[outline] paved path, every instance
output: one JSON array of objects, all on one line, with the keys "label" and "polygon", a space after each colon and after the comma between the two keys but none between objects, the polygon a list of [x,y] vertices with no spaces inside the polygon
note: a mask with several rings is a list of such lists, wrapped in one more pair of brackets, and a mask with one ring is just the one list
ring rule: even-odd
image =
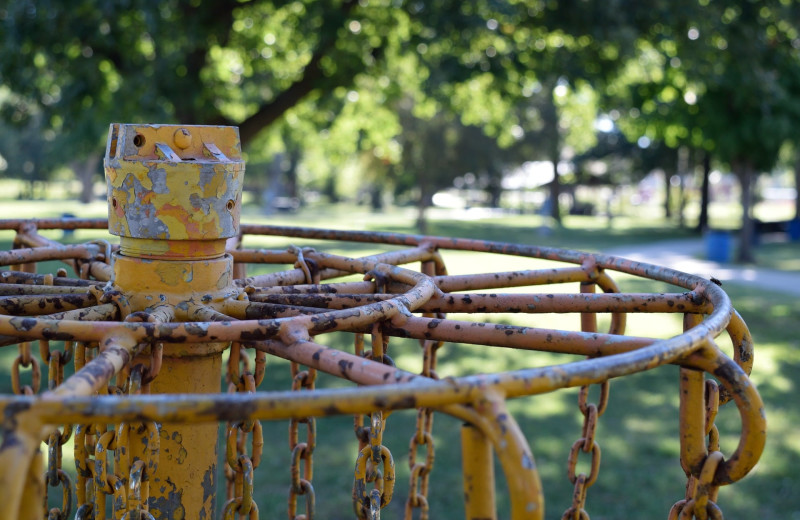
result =
[{"label": "paved path", "polygon": [[706,278],[714,277],[721,281],[800,296],[800,273],[719,263],[701,259],[705,255],[704,239],[683,239],[658,242],[637,246],[623,247],[605,251],[603,253],[667,267]]}]

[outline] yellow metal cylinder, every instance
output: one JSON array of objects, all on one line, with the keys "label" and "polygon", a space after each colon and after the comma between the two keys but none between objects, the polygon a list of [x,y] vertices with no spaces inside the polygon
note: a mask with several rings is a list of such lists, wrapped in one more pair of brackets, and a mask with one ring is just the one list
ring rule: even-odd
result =
[{"label": "yellow metal cylinder", "polygon": [[[110,233],[120,236],[120,251],[114,255],[113,286],[123,294],[128,313],[143,312],[148,320],[198,322],[221,317],[214,305],[239,294],[232,281],[233,259],[225,253],[226,239],[237,236],[244,169],[237,128],[229,127],[112,124],[110,130],[105,162],[108,191]],[[155,519],[184,519],[213,518],[215,511],[217,448],[218,428],[216,424],[189,425],[164,423],[158,425],[159,460],[153,474],[147,476],[149,492],[148,509]],[[156,394],[215,394],[221,391],[222,354],[230,343],[169,342],[169,338],[161,338],[164,342],[159,373],[150,384],[150,392]],[[146,459],[150,432],[138,427],[128,447],[132,460]],[[149,365],[149,348],[133,364]]]},{"label": "yellow metal cylinder", "polygon": [[[155,519],[185,519],[214,518],[217,472],[217,449],[218,427],[216,423],[191,424],[160,424],[160,452],[157,471],[150,479],[149,509]],[[169,344],[164,346],[163,362],[160,374],[151,384],[150,393],[167,394],[191,393],[196,394],[221,392],[220,377],[222,365],[221,352],[228,347],[227,343],[203,344],[208,349],[198,356],[186,351],[184,344]]]},{"label": "yellow metal cylinder", "polygon": [[[214,424],[189,425],[183,424],[160,424],[160,454],[156,473],[150,476],[148,508],[156,519],[176,519],[213,518],[215,502],[218,426]],[[116,255],[114,264],[115,272],[115,286],[123,291],[133,310],[147,309],[166,304],[175,309],[177,319],[181,318],[181,309],[187,310],[196,302],[210,305],[234,293],[230,276],[233,262],[229,255],[209,260],[187,261],[143,259]],[[230,345],[225,342],[164,344],[160,373],[150,384],[150,392],[160,394],[192,394],[219,393],[221,389],[222,352]],[[134,458],[141,457],[133,444],[131,450]],[[133,362],[147,364],[147,356]]]},{"label": "yellow metal cylinder", "polygon": [[495,485],[493,454],[491,443],[481,430],[473,425],[465,423],[461,429],[463,479],[466,520],[496,520]]},{"label": "yellow metal cylinder", "polygon": [[109,232],[122,238],[123,249],[127,238],[190,241],[211,240],[236,236],[238,230],[244,169],[238,132],[234,127],[159,125],[111,124],[104,164],[108,191],[109,213]]}]

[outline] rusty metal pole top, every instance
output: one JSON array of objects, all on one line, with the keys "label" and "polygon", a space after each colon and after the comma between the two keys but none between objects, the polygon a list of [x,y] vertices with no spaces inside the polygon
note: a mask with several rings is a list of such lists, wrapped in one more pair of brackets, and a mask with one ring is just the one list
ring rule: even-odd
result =
[{"label": "rusty metal pole top", "polygon": [[149,258],[214,258],[225,254],[225,239],[238,235],[242,189],[245,166],[242,157],[238,128],[234,127],[212,126],[125,124],[114,123],[110,127],[104,162],[108,191],[110,233],[119,236],[122,255]]}]

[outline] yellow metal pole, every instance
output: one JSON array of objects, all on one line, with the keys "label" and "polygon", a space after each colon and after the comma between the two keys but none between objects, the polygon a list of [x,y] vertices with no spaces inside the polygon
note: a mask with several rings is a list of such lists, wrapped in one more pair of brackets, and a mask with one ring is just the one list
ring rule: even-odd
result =
[{"label": "yellow metal pole", "polygon": [[[227,240],[238,234],[244,164],[237,130],[231,127],[113,124],[110,129],[105,161],[109,207],[109,232],[120,236],[120,252],[114,256],[113,287],[121,292],[130,311],[129,319],[160,322],[164,319],[190,322],[198,309],[214,314],[213,307],[239,293],[233,284],[233,258],[225,253]],[[160,455],[154,474],[145,476],[149,483],[149,499],[145,505],[156,519],[213,518],[216,490],[218,428],[216,424],[159,424]],[[222,354],[230,342],[172,343],[165,337],[159,372],[149,387],[152,394],[215,394],[221,391]],[[132,462],[146,459],[147,432],[145,428],[131,429],[130,453]],[[149,348],[131,363],[149,365]]]},{"label": "yellow metal pole", "polygon": [[[698,474],[707,453],[705,430],[705,423],[706,419],[704,398],[705,378],[703,371],[686,367],[680,367],[680,404],[679,408],[680,420],[680,458],[682,467],[687,476]],[[686,330],[696,325],[702,320],[702,316],[687,313],[684,318],[684,323]]]},{"label": "yellow metal pole", "polygon": [[496,520],[495,485],[493,455],[491,442],[487,438],[476,426],[466,423],[461,427],[463,477],[466,520]]},{"label": "yellow metal pole", "polygon": [[13,417],[17,427],[17,431],[5,430],[0,451],[0,466],[3,470],[0,474],[0,518],[24,520],[42,519],[42,505],[45,489],[44,473],[45,469],[40,448],[41,442],[38,422],[23,418],[24,413]]}]

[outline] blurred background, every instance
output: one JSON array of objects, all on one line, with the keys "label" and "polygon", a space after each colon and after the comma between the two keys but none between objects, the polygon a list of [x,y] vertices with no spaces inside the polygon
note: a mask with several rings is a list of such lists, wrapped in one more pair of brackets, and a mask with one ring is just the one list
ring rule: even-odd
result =
[{"label": "blurred background", "polygon": [[[800,272],[800,4],[792,0],[519,0],[431,1],[383,0],[274,1],[132,0],[0,1],[0,218],[107,215],[102,162],[110,122],[238,125],[247,162],[243,221],[433,233],[605,251],[664,239],[702,241],[712,231],[726,231],[739,245],[716,260],[789,272]],[[771,438],[761,465],[739,485],[724,489],[721,501],[729,518],[800,518],[797,433],[800,411],[790,398],[800,373],[800,303],[793,292],[772,293],[726,281],[724,286],[752,329],[756,345],[755,379],[767,403]],[[676,372],[616,381],[602,445],[606,455],[629,463],[621,469],[606,469],[589,497],[594,518],[665,517],[672,503],[683,496],[685,481],[677,461]],[[513,409],[531,436],[553,516],[569,503],[572,487],[563,475],[566,456],[579,427],[575,393]],[[461,500],[458,454],[447,455],[443,448],[433,488],[441,499],[431,499],[435,518],[457,518]],[[317,473],[319,485],[341,485],[341,507],[347,508],[352,451],[337,449],[346,437],[353,444],[350,419],[342,417],[328,455],[345,472]],[[287,452],[266,459],[276,482],[261,489],[285,494]],[[487,370],[476,357],[458,354],[442,362],[454,372]],[[628,280],[622,289],[642,292],[669,289]],[[520,358],[496,357],[497,371],[519,366]],[[444,445],[459,427],[442,421]],[[283,498],[264,512],[286,514]],[[631,417],[628,407],[643,404],[648,412]],[[680,332],[680,319],[663,329],[667,335]],[[727,423],[735,442],[736,414]],[[541,426],[548,417],[558,419],[555,426]],[[403,453],[407,430],[395,453]]]},{"label": "blurred background", "polygon": [[547,217],[546,225],[563,226],[565,215],[658,216],[699,232],[711,226],[744,232],[738,259],[754,261],[752,245],[759,221],[784,223],[797,218],[796,182],[800,163],[800,7],[792,0],[719,2],[707,0],[647,1],[404,1],[400,0],[304,1],[90,1],[11,1],[0,9],[0,172],[5,183],[1,196],[11,199],[73,198],[88,203],[103,196],[101,160],[109,122],[147,122],[238,125],[248,162],[247,201],[265,212],[287,212],[320,203],[360,204],[378,211],[390,207],[415,207],[417,228],[426,231],[426,208],[473,209],[536,214]]}]

